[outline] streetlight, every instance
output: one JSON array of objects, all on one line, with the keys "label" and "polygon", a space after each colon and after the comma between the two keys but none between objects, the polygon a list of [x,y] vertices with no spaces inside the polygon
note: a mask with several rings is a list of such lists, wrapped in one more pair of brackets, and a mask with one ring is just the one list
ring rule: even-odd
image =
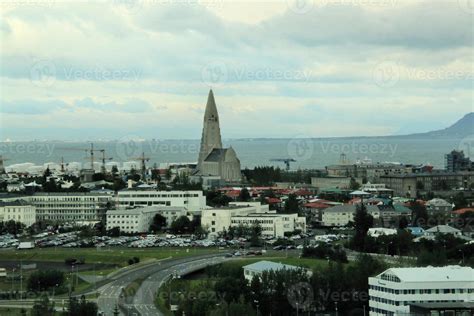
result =
[{"label": "streetlight", "polygon": [[256,313],[257,311],[257,316],[259,315],[259,301],[258,300],[254,300],[255,305],[256,304],[257,309]]}]

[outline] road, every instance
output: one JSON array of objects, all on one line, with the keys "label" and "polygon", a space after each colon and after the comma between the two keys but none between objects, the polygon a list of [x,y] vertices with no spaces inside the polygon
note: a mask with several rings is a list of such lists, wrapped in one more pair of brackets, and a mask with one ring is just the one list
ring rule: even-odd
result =
[{"label": "road", "polygon": [[[183,275],[192,271],[198,270],[208,265],[214,264],[224,261],[223,254],[211,254],[192,257],[163,261],[134,270],[120,276],[97,289],[99,296],[97,300],[99,311],[103,312],[105,316],[112,316],[116,306],[121,306],[120,315],[161,315],[154,305],[154,300],[158,289],[167,279],[173,275]],[[125,294],[125,289],[130,288],[138,289],[134,296]]]}]

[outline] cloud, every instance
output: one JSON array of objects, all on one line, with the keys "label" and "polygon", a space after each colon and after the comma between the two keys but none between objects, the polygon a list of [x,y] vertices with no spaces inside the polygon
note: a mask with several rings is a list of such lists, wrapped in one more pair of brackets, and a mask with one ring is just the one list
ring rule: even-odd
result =
[{"label": "cloud", "polygon": [[[425,128],[416,118],[422,109],[427,127],[448,124],[472,109],[473,17],[453,1],[411,1],[400,0],[348,1],[334,0],[316,1],[309,11],[299,13],[285,1],[243,1],[241,6],[228,0],[192,1],[120,1],[74,2],[51,1],[48,6],[18,5],[2,11],[0,19],[0,69],[2,113],[11,115],[23,113],[28,115],[19,120],[3,120],[3,132],[11,138],[24,126],[38,126],[38,134],[51,135],[47,130],[75,127],[67,136],[101,124],[104,134],[113,135],[132,131],[140,137],[198,138],[208,89],[214,88],[223,126],[223,137],[282,136],[301,132],[314,136],[333,136],[395,133],[411,125],[419,131]],[[116,130],[115,123],[127,121],[127,127]],[[108,121],[104,121],[99,113],[107,113]]]},{"label": "cloud", "polygon": [[68,108],[68,106],[65,102],[57,100],[49,100],[45,101],[33,100],[29,99],[29,100],[3,101],[0,104],[0,112],[7,114],[37,115],[41,115],[46,114],[57,111],[63,110]]},{"label": "cloud", "polygon": [[[76,108],[84,108],[89,109],[106,112],[116,112],[135,113],[148,112],[153,110],[153,107],[147,102],[142,100],[136,99],[131,99],[125,100],[122,104],[114,101],[95,101],[89,97],[83,99],[77,100],[73,103]],[[161,109],[165,109],[162,106]]]}]

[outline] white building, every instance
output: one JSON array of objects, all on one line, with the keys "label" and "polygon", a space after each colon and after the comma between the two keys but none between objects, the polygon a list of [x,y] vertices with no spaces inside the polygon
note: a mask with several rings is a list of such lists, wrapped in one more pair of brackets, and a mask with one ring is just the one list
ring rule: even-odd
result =
[{"label": "white building", "polygon": [[259,261],[249,265],[243,266],[244,274],[245,279],[250,282],[255,276],[260,277],[264,271],[270,271],[291,270],[295,270],[302,269],[296,266],[279,263],[268,261],[262,260],[264,261]]},{"label": "white building", "polygon": [[306,217],[299,217],[298,214],[287,214],[265,213],[254,213],[243,216],[235,216],[231,217],[231,226],[236,227],[240,225],[247,226],[252,226],[257,223],[262,227],[262,236],[280,237],[284,237],[285,232],[292,232],[298,229],[305,233],[306,229]]},{"label": "white building", "polygon": [[453,209],[453,205],[445,200],[439,198],[435,198],[430,200],[426,202],[426,208],[428,212],[437,212],[448,213],[452,211]]},{"label": "white building", "polygon": [[0,221],[4,222],[12,220],[23,223],[24,225],[28,227],[32,225],[36,222],[36,207],[27,202],[23,200],[16,200],[14,201],[4,201],[0,202]]},{"label": "white building", "polygon": [[120,232],[129,233],[141,233],[148,232],[150,225],[151,225],[156,214],[160,213],[159,207],[155,206],[140,208],[132,209],[127,209],[111,210],[107,211],[106,216],[106,229],[109,230],[116,227],[120,227]]},{"label": "white building", "polygon": [[377,227],[379,228],[369,228],[367,234],[372,237],[377,238],[384,235],[395,235],[397,234],[397,230],[396,229]]},{"label": "white building", "polygon": [[122,208],[140,206],[163,206],[184,207],[189,211],[194,212],[198,212],[205,208],[206,208],[206,197],[204,196],[202,191],[168,191],[146,190],[124,190],[117,193],[117,206]]},{"label": "white building", "polygon": [[262,228],[262,235],[278,237],[283,237],[285,232],[291,232],[297,229],[304,231],[306,230],[306,219],[295,214],[278,214],[274,211],[269,211],[269,205],[263,205],[259,202],[231,202],[228,207],[209,209],[203,210],[201,220],[201,224],[204,229],[207,229],[212,237],[232,226],[237,226],[242,225],[247,226],[251,226],[258,222]]},{"label": "white building", "polygon": [[37,193],[31,196],[25,196],[24,199],[32,204],[36,207],[36,220],[59,222],[84,223],[82,224],[97,222],[101,220],[107,209],[113,202],[113,198],[110,194],[90,193],[73,192],[71,193]]},{"label": "white building", "polygon": [[410,315],[410,304],[425,303],[441,303],[470,302],[474,301],[474,271],[471,267],[449,266],[444,267],[429,267],[407,268],[391,268],[376,276],[369,278],[369,304],[371,316],[386,315]]},{"label": "white building", "polygon": [[231,218],[235,216],[245,216],[249,214],[256,213],[262,213],[269,212],[269,205],[261,205],[260,202],[232,202],[226,207],[218,208],[206,209],[202,211],[201,221],[201,225],[205,230],[206,228],[211,235],[217,235],[218,233],[228,229],[231,224]]},{"label": "white building", "polygon": [[[338,205],[331,207],[325,209],[321,211],[321,221],[323,226],[346,226],[350,222],[354,220],[354,216],[357,210],[356,205],[348,204]],[[370,205],[366,205],[367,211],[372,216],[376,219],[380,217],[380,209],[376,206]]]},{"label": "white building", "polygon": [[462,232],[458,229],[447,225],[438,225],[425,230],[425,236],[429,236],[434,237],[437,235],[442,234],[450,234],[457,237],[461,237],[462,236]]}]

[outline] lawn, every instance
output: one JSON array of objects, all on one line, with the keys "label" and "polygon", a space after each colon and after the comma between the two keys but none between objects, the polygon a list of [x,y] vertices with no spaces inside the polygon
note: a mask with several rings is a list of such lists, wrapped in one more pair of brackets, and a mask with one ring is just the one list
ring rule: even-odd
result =
[{"label": "lawn", "polygon": [[129,258],[138,257],[142,261],[149,259],[162,259],[170,257],[177,258],[195,255],[220,252],[215,248],[148,248],[144,249],[128,248],[123,248],[117,247],[115,248],[100,249],[92,248],[72,248],[67,249],[63,248],[40,248],[29,250],[9,250],[1,251],[2,260],[7,260],[18,261],[22,260],[27,261],[46,261],[63,262],[67,258],[84,258],[86,263],[102,263],[115,264],[121,266],[127,266]]}]

